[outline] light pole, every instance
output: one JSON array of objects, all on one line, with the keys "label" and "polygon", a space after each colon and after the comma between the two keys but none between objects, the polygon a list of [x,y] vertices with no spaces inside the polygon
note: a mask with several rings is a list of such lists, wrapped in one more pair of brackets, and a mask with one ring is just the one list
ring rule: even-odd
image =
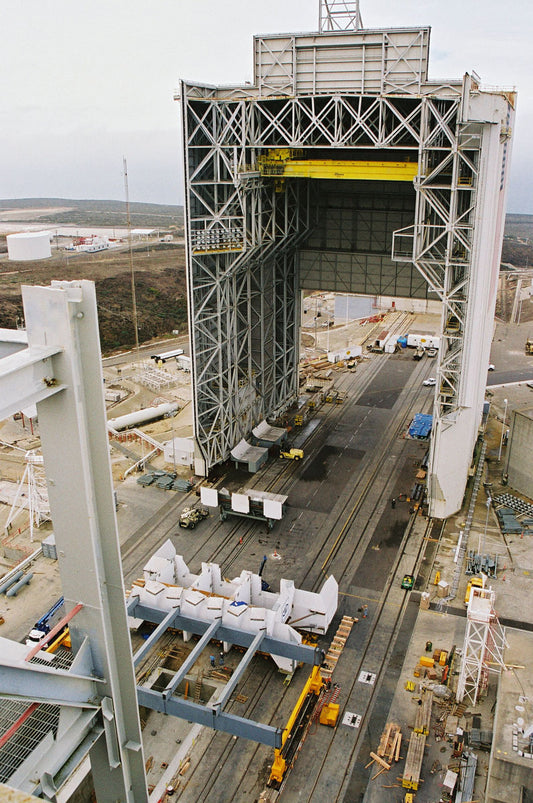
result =
[{"label": "light pole", "polygon": [[505,428],[506,422],[506,415],[507,411],[508,399],[504,399],[504,411],[502,427],[501,434],[499,449],[498,456],[498,462],[500,461],[501,457],[502,448]]}]

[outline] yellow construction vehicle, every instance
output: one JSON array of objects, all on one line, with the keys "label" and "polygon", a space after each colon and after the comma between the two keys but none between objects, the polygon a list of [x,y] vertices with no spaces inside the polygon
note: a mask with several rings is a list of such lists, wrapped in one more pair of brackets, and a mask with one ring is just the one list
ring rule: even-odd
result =
[{"label": "yellow construction vehicle", "polygon": [[482,578],[478,577],[472,577],[469,582],[468,582],[464,601],[465,605],[468,605],[470,598],[471,590],[473,587],[480,588],[484,588],[484,582]]},{"label": "yellow construction vehicle", "polygon": [[269,779],[268,786],[278,788],[282,781],[286,771],[291,765],[295,757],[302,734],[302,725],[311,715],[314,710],[317,700],[323,685],[323,680],[321,676],[319,667],[315,665],[308,679],[283,731],[281,748],[276,748],[274,761]]},{"label": "yellow construction vehicle", "polygon": [[295,448],[291,448],[290,450],[281,450],[279,456],[282,459],[291,459],[297,461],[303,459],[304,455],[303,450]]},{"label": "yellow construction vehicle", "polygon": [[525,347],[525,353],[528,354],[533,354],[533,339],[528,339],[526,340]]}]

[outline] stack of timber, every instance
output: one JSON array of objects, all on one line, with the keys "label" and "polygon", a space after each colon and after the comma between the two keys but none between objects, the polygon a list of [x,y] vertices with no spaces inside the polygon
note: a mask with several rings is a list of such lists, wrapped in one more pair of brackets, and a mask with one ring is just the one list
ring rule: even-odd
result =
[{"label": "stack of timber", "polygon": [[433,696],[433,691],[422,687],[421,696],[418,702],[414,728],[409,743],[404,773],[402,779],[402,787],[417,790],[419,786],[421,778],[421,772],[427,735],[429,734]]},{"label": "stack of timber", "polygon": [[398,762],[400,758],[400,751],[402,736],[400,726],[393,722],[388,722],[382,734],[379,745],[376,752],[370,752],[371,761],[367,764],[365,768],[370,767],[374,762],[380,765],[380,770],[371,778],[373,780],[391,767],[393,761]]},{"label": "stack of timber", "polygon": [[422,686],[420,698],[418,702],[415,720],[414,732],[428,735],[430,727],[432,706],[433,702],[433,691]]},{"label": "stack of timber", "polygon": [[321,669],[321,676],[326,680],[331,677],[341,654],[344,648],[353,626],[359,619],[344,615],[338,629],[330,645]]}]

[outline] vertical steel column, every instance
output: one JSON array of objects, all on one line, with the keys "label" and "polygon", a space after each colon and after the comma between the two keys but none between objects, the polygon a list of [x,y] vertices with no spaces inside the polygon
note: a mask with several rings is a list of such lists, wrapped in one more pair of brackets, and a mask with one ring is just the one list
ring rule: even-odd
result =
[{"label": "vertical steel column", "polygon": [[99,738],[90,753],[95,789],[99,803],[141,803],[148,800],[131,647],[127,621],[106,426],[102,371],[94,283],[86,281],[74,282],[54,282],[51,287],[23,287],[23,298],[29,346],[59,344],[64,350],[53,359],[50,382],[66,385],[62,392],[37,404],[63,592],[67,611],[80,602],[84,605],[70,626],[73,650],[77,652],[85,636],[89,639],[95,675],[105,679],[100,686],[105,737]]}]

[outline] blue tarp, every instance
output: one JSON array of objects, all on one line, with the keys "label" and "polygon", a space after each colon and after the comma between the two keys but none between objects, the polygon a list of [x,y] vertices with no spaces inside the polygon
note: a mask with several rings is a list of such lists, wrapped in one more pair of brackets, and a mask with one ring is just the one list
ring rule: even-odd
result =
[{"label": "blue tarp", "polygon": [[408,433],[410,438],[421,439],[427,439],[431,433],[432,423],[432,414],[425,414],[417,413],[414,417],[409,427]]}]

